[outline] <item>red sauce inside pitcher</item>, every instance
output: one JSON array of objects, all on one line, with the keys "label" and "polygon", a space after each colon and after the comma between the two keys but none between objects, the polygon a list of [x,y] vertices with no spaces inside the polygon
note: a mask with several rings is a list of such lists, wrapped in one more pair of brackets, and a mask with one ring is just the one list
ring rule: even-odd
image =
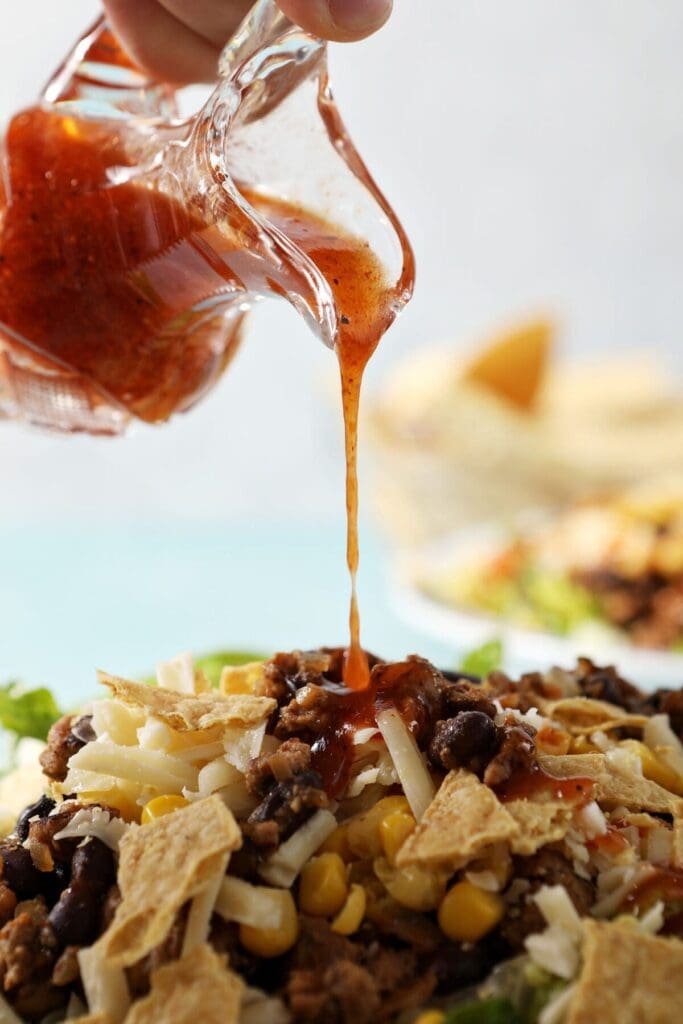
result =
[{"label": "red sauce inside pitcher", "polygon": [[[281,273],[259,278],[258,260],[249,261],[249,231],[209,224],[168,194],[121,174],[130,163],[124,138],[95,124],[36,107],[14,117],[5,138],[5,175],[0,180],[0,360],[4,344],[42,366],[73,372],[93,403],[110,403],[147,422],[161,421],[193,404],[216,381],[238,344],[241,315],[227,319],[214,300],[217,295],[251,291],[282,295],[293,289],[293,267],[284,266]],[[348,235],[316,215],[282,201],[251,194],[245,198],[311,257],[326,279],[339,309],[337,352],[341,370],[345,431],[348,532],[347,550],[352,589],[350,620],[351,639],[344,680],[351,689],[363,689],[369,682],[368,664],[361,648],[355,582],[358,560],[356,451],[359,396],[364,367],[393,318],[392,295],[385,283],[382,267],[366,242]]]}]

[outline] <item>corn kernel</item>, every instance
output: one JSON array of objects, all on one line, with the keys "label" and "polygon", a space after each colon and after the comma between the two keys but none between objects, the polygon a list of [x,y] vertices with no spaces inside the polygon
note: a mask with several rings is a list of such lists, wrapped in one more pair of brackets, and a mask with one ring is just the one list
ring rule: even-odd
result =
[{"label": "corn kernel", "polygon": [[634,739],[629,739],[621,742],[621,746],[631,751],[640,759],[644,776],[676,795],[683,796],[683,779],[670,766],[660,759],[652,749],[642,742]]},{"label": "corn kernel", "polygon": [[446,893],[438,909],[438,923],[445,935],[453,941],[466,942],[477,942],[497,925],[504,913],[503,902],[497,894],[479,888],[468,881],[464,880],[457,883]]},{"label": "corn kernel", "polygon": [[383,848],[380,833],[380,823],[384,817],[398,811],[411,812],[407,799],[402,796],[393,796],[380,799],[374,806],[367,811],[351,819],[348,823],[348,843],[352,854],[361,859],[373,860],[383,854]]},{"label": "corn kernel", "polygon": [[411,865],[400,869],[392,867],[385,858],[377,858],[373,865],[376,876],[380,880],[391,897],[404,906],[412,910],[424,912],[436,909],[442,899],[445,887],[443,879],[436,873],[417,865]]},{"label": "corn kernel", "polygon": [[571,745],[572,739],[569,733],[564,730],[545,725],[538,732],[536,738],[536,747],[540,752],[551,755],[566,755],[569,751]]},{"label": "corn kernel", "polygon": [[415,1019],[414,1024],[444,1024],[446,1018],[444,1012],[435,1009],[433,1010],[428,1010],[422,1013]]},{"label": "corn kernel", "polygon": [[416,821],[412,814],[403,810],[397,810],[386,815],[380,822],[380,837],[385,856],[391,865],[395,866],[397,854],[407,838],[414,830],[416,826]]},{"label": "corn kernel", "polygon": [[299,904],[302,911],[313,916],[326,917],[338,914],[347,899],[348,889],[346,866],[338,853],[328,852],[316,857],[305,865],[301,873],[299,888]]},{"label": "corn kernel", "polygon": [[350,862],[353,858],[348,841],[348,828],[345,824],[337,827],[319,848],[318,853],[337,853],[346,863]]},{"label": "corn kernel", "polygon": [[362,923],[366,910],[367,900],[365,889],[360,884],[352,884],[346,902],[332,922],[331,930],[339,935],[349,936],[356,932]]},{"label": "corn kernel", "polygon": [[256,956],[263,958],[271,958],[280,956],[289,951],[294,945],[298,937],[299,924],[296,906],[290,892],[283,890],[283,918],[279,928],[259,928],[243,924],[239,927],[239,940],[243,947]]},{"label": "corn kernel", "polygon": [[180,795],[163,795],[154,798],[145,805],[142,811],[141,820],[141,824],[146,825],[162,817],[188,806],[188,801]]}]

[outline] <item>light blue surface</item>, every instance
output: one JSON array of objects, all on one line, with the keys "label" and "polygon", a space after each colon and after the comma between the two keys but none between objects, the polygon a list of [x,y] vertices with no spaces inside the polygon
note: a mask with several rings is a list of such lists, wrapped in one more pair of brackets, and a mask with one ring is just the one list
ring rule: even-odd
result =
[{"label": "light blue surface", "polygon": [[[236,647],[266,651],[341,644],[347,641],[348,581],[345,568],[343,525],[192,524],[174,525],[117,524],[53,526],[39,523],[20,526],[0,525],[0,679],[15,677],[52,686],[65,705],[93,692],[96,667],[131,676],[149,671],[157,661],[184,650],[203,652],[219,647]],[[367,530],[362,533],[360,591],[364,645],[387,658],[418,652],[446,664],[454,664],[457,653],[410,630],[393,615],[386,596],[383,551]]]}]

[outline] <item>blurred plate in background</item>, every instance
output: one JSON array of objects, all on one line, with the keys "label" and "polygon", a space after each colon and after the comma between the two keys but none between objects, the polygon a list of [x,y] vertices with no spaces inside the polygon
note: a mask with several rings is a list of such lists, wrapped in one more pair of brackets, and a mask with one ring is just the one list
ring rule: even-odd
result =
[{"label": "blurred plate in background", "polygon": [[504,667],[511,672],[533,671],[551,665],[570,668],[579,656],[586,656],[598,664],[614,664],[623,676],[645,689],[670,686],[679,687],[683,682],[683,654],[643,649],[624,641],[618,641],[598,623],[581,626],[571,636],[562,636],[509,623],[503,619],[468,609],[449,606],[426,593],[420,581],[430,574],[442,572],[446,566],[463,569],[478,557],[494,551],[510,538],[503,527],[484,525],[464,529],[418,553],[396,558],[391,581],[391,600],[394,610],[406,624],[427,636],[460,651],[471,649],[494,639],[503,641]]}]

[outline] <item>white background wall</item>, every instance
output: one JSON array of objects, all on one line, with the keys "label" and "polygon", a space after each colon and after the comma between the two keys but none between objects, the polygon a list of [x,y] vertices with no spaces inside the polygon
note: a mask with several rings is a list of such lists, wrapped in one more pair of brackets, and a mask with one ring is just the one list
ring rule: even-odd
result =
[{"label": "white background wall", "polygon": [[[565,346],[582,353],[619,347],[654,346],[680,372],[683,319],[683,3],[674,0],[397,0],[394,20],[378,37],[358,46],[334,49],[332,65],[339,103],[356,142],[405,221],[418,252],[419,284],[414,303],[386,340],[371,372],[375,380],[400,353],[438,337],[463,341],[507,315],[539,306],[556,309],[566,321]],[[138,428],[126,439],[112,442],[44,437],[5,424],[0,431],[0,519],[144,516],[318,517],[339,515],[342,477],[339,426],[321,383],[335,372],[331,355],[314,341],[284,304],[259,310],[242,354],[214,394],[196,411],[163,429]],[[0,0],[0,119],[29,102],[53,66],[97,10],[96,0]]]}]

